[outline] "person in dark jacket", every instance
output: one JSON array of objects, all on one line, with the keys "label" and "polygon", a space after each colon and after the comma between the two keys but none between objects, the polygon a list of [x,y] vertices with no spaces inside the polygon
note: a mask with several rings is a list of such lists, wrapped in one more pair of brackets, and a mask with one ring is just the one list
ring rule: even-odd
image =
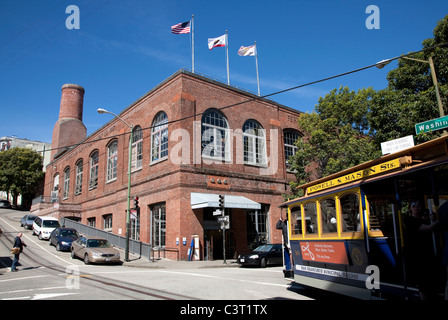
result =
[{"label": "person in dark jacket", "polygon": [[14,240],[13,248],[20,248],[19,253],[15,254],[14,255],[13,264],[12,262],[11,271],[13,272],[18,271],[17,267],[16,267],[19,260],[20,253],[24,250],[23,249],[24,245],[26,248],[26,244],[21,240],[22,234],[23,233],[18,233]]},{"label": "person in dark jacket", "polygon": [[280,218],[276,225],[276,229],[278,229],[282,230],[283,240],[285,247],[287,247],[289,251],[288,243],[288,235],[287,222],[288,224],[287,218],[284,219]]}]

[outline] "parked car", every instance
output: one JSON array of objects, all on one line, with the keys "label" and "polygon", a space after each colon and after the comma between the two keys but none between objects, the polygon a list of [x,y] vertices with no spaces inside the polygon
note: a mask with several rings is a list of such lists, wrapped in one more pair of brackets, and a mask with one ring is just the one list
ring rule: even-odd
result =
[{"label": "parked car", "polygon": [[9,201],[7,200],[0,200],[0,208],[10,208],[12,207]]},{"label": "parked car", "polygon": [[61,228],[58,228],[54,229],[50,236],[49,243],[50,245],[54,245],[56,247],[57,251],[70,251],[72,242],[78,239],[79,238],[79,234],[76,229],[60,227]]},{"label": "parked car", "polygon": [[103,238],[86,236],[80,236],[76,241],[72,242],[71,249],[71,257],[74,258],[78,257],[84,260],[84,264],[97,263],[120,263],[120,254],[118,250],[112,247],[112,246],[108,240]]},{"label": "parked car", "polygon": [[50,236],[52,231],[56,228],[61,227],[60,223],[59,223],[58,219],[51,217],[38,217],[34,220],[33,225],[33,235],[38,235],[39,240],[45,239],[49,239]]},{"label": "parked car", "polygon": [[237,262],[243,266],[259,266],[264,268],[268,265],[279,265],[283,264],[282,244],[265,244],[259,246],[250,253],[241,255],[238,256]]},{"label": "parked car", "polygon": [[20,219],[21,227],[24,227],[26,229],[32,229],[32,227],[34,220],[38,217],[35,215],[25,215]]}]

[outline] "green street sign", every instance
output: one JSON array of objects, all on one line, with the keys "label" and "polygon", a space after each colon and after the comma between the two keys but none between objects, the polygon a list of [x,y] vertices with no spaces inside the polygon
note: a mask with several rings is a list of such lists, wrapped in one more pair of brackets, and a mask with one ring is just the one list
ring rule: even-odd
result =
[{"label": "green street sign", "polygon": [[420,123],[415,124],[415,128],[417,136],[420,132],[429,132],[442,129],[448,128],[448,116],[444,116],[436,119],[434,119]]}]

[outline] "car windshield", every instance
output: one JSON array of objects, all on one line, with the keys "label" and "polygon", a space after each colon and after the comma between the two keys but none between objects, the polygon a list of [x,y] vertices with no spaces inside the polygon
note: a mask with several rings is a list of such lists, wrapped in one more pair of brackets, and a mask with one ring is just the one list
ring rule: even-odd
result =
[{"label": "car windshield", "polygon": [[43,227],[49,228],[54,227],[54,228],[59,227],[60,227],[59,221],[55,220],[44,220],[43,223]]},{"label": "car windshield", "polygon": [[29,215],[28,217],[27,215],[27,220],[34,220],[38,217],[37,216]]},{"label": "car windshield", "polygon": [[275,245],[271,245],[265,244],[267,245],[262,245],[258,247],[255,250],[254,248],[254,252],[267,252],[271,250],[274,246]]},{"label": "car windshield", "polygon": [[91,239],[87,241],[87,247],[94,248],[107,248],[111,247],[111,245],[108,240],[96,239]]},{"label": "car windshield", "polygon": [[76,230],[61,230],[60,236],[65,237],[78,237],[78,234]]}]

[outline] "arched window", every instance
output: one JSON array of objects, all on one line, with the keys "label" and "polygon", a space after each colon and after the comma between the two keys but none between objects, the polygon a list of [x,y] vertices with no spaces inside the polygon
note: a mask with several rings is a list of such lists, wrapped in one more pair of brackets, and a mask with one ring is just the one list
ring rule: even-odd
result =
[{"label": "arched window", "polygon": [[67,199],[69,195],[69,191],[70,175],[70,169],[68,166],[64,171],[64,186],[63,195],[63,199]]},{"label": "arched window", "polygon": [[75,190],[75,195],[77,195],[81,194],[82,190],[82,184],[83,166],[83,160],[81,159],[76,162],[76,171]]},{"label": "arched window", "polygon": [[284,132],[284,142],[285,158],[287,169],[289,165],[288,161],[291,156],[294,156],[298,149],[298,148],[295,144],[295,143],[300,136],[301,136],[299,132],[295,130],[289,129],[285,129]]},{"label": "arched window", "polygon": [[209,109],[202,116],[201,134],[202,140],[202,156],[212,158],[218,160],[230,160],[229,132],[229,128],[227,120],[221,112],[213,109]]},{"label": "arched window", "polygon": [[152,124],[151,137],[151,162],[155,162],[168,157],[168,118],[165,112],[162,111],[157,114]]},{"label": "arched window", "polygon": [[117,176],[117,170],[118,150],[118,141],[114,140],[108,147],[107,170],[107,175],[106,182],[109,182],[115,180]]},{"label": "arched window", "polygon": [[131,171],[137,170],[141,168],[142,167],[143,149],[143,134],[140,126],[136,126],[133,131],[132,156],[131,167]]},{"label": "arched window", "polygon": [[267,165],[266,154],[266,143],[265,132],[261,125],[255,120],[248,120],[244,123],[243,130],[244,158],[244,162],[247,164],[258,165]]},{"label": "arched window", "polygon": [[90,159],[90,168],[89,185],[89,189],[92,189],[97,187],[98,179],[98,168],[99,156],[99,152],[97,151],[95,151],[91,154]]}]

